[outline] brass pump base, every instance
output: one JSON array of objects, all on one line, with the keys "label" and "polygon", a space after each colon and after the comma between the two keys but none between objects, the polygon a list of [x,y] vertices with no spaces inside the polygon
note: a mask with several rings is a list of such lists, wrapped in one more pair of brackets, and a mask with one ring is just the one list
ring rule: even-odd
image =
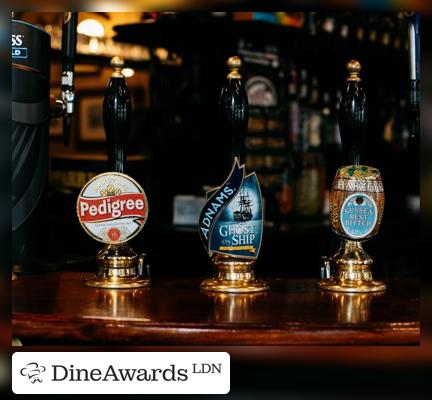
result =
[{"label": "brass pump base", "polygon": [[105,246],[97,255],[98,271],[94,277],[85,281],[85,286],[110,289],[126,289],[150,286],[150,278],[143,276],[144,255],[137,255],[126,242],[120,244],[110,244]]},{"label": "brass pump base", "polygon": [[372,274],[370,270],[373,259],[364,251],[360,242],[348,240],[344,239],[338,252],[331,257],[325,259],[326,269],[331,271],[328,279],[321,280],[318,285],[321,289],[325,290],[341,292],[361,293],[370,292],[377,292],[385,290],[387,286],[382,282],[373,280]]},{"label": "brass pump base", "polygon": [[244,259],[232,257],[220,254],[215,254],[212,259],[212,263],[217,273],[217,277],[204,280],[200,286],[202,290],[214,292],[241,293],[249,293],[265,291],[269,289],[268,284],[264,281],[255,279],[255,275],[253,270],[254,260]]}]

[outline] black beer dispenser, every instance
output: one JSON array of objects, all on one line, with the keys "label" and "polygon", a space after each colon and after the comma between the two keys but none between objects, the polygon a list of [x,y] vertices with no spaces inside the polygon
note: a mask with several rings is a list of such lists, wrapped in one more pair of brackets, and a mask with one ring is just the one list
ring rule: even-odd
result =
[{"label": "black beer dispenser", "polygon": [[43,220],[44,194],[46,188],[46,183],[48,160],[48,133],[50,114],[50,35],[44,30],[34,25],[18,20],[12,20],[12,133],[11,143],[12,149],[12,263],[22,265],[32,255],[37,253],[43,239],[41,232],[46,224]]},{"label": "black beer dispenser", "polygon": [[66,146],[69,140],[72,116],[74,112],[75,93],[73,84],[77,34],[76,29],[78,16],[76,12],[64,12],[63,16],[62,39],[62,78],[61,93],[57,97],[50,95],[50,58],[51,52],[50,35],[40,27],[20,20],[12,19],[11,26],[12,44],[11,48],[12,76],[12,129],[11,133],[12,155],[12,263],[25,269],[37,259],[47,241],[47,215],[45,211],[45,196],[47,184],[49,122],[51,117],[63,118],[63,134]]}]

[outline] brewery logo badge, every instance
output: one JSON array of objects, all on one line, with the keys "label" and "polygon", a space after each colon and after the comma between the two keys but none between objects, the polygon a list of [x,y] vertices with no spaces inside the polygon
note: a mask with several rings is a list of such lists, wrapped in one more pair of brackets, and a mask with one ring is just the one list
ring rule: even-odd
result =
[{"label": "brewery logo badge", "polygon": [[127,175],[115,172],[108,172],[96,176],[89,181],[83,188],[77,199],[77,212],[78,218],[84,230],[94,239],[104,243],[112,244],[124,242],[131,239],[138,234],[143,227],[146,221],[148,213],[148,203],[146,195],[142,187],[133,179]]},{"label": "brewery logo badge", "polygon": [[201,238],[210,256],[214,253],[218,253],[236,257],[256,259],[260,251],[263,227],[263,205],[259,183],[255,172],[245,176],[244,164],[241,168],[236,158],[230,175],[223,185],[207,194],[208,199],[201,213],[199,221],[199,227]]},{"label": "brewery logo badge", "polygon": [[363,193],[355,193],[346,198],[342,206],[340,214],[340,219],[343,230],[350,238],[359,239],[366,237],[373,231],[378,219],[377,206],[374,200],[369,196]]},{"label": "brewery logo badge", "polygon": [[337,176],[333,183],[333,189],[354,192],[360,192],[364,191],[377,193],[384,192],[383,184],[382,183],[379,170],[375,168],[363,165],[350,165],[348,166],[340,167],[337,172],[336,176]]},{"label": "brewery logo badge", "polygon": [[276,89],[272,81],[266,77],[262,76],[254,76],[247,80],[245,86],[248,98],[248,102],[250,106],[273,107],[278,105],[278,97]]}]

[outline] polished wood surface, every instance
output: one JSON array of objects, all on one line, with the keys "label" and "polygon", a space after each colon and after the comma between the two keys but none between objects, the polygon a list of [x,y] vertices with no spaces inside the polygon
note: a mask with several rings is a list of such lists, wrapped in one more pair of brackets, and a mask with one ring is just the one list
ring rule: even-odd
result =
[{"label": "polished wood surface", "polygon": [[174,345],[312,345],[419,344],[420,339],[419,314],[419,282],[412,280],[396,280],[388,282],[388,290],[381,294],[362,294],[356,295],[323,293],[316,288],[317,280],[295,280],[279,279],[269,280],[271,290],[265,293],[250,295],[212,295],[199,291],[200,279],[155,279],[149,288],[121,290],[86,288],[82,282],[92,274],[76,272],[58,272],[21,277],[13,283],[13,334],[26,344],[43,341],[53,343],[145,345],[169,344]]}]

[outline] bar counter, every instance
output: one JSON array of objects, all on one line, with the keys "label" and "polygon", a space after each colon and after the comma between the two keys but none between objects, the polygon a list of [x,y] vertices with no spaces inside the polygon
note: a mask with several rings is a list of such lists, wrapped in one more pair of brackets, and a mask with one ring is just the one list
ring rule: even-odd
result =
[{"label": "bar counter", "polygon": [[412,279],[399,279],[386,281],[388,288],[383,294],[350,294],[323,292],[319,290],[315,279],[269,279],[270,291],[259,294],[245,295],[212,294],[199,291],[200,278],[155,278],[149,288],[118,290],[97,289],[84,286],[83,281],[93,274],[70,271],[56,272],[21,276],[13,282],[12,319],[12,334],[25,345],[45,344],[62,345],[103,345],[107,344],[128,345],[419,345],[420,339],[419,304],[419,282]]}]

